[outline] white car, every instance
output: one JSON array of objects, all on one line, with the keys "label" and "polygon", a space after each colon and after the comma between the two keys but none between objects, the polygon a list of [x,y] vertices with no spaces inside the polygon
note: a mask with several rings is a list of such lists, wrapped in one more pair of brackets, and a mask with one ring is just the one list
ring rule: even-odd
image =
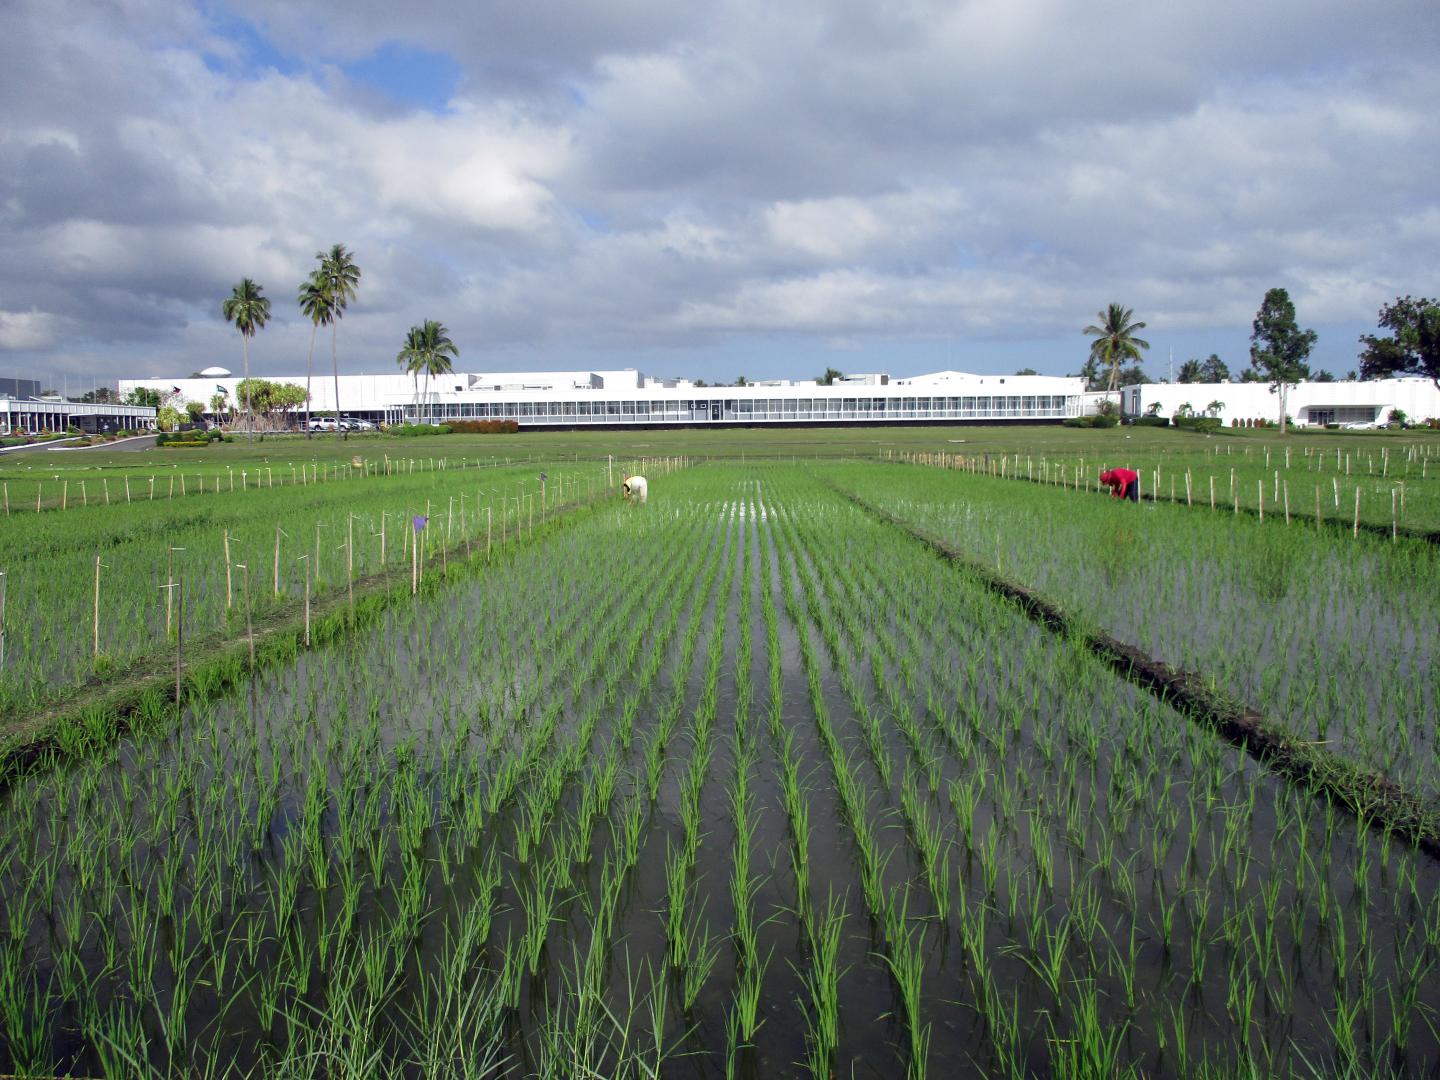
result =
[{"label": "white car", "polygon": [[312,417],[308,426],[308,430],[314,432],[322,431],[333,432],[338,430],[337,422],[334,418],[328,417]]},{"label": "white car", "polygon": [[353,431],[372,431],[376,429],[375,423],[363,419],[347,418],[343,421],[347,429]]}]

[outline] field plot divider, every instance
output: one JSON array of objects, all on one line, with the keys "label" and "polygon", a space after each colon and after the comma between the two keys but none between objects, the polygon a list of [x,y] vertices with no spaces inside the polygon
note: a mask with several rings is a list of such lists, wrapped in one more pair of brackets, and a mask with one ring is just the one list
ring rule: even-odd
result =
[{"label": "field plot divider", "polygon": [[1171,667],[1101,631],[1088,628],[1047,597],[1005,577],[985,563],[975,560],[900,518],[837,486],[834,490],[881,521],[930,549],[943,559],[969,572],[994,592],[1017,605],[1028,616],[1051,631],[1075,639],[1125,679],[1149,691],[1179,711],[1211,728],[1274,772],[1340,804],[1366,823],[1380,826],[1407,839],[1432,856],[1440,857],[1440,809],[1402,788],[1383,775],[1359,767],[1315,745],[1301,741],[1251,707],[1231,701],[1207,687],[1201,675]]}]

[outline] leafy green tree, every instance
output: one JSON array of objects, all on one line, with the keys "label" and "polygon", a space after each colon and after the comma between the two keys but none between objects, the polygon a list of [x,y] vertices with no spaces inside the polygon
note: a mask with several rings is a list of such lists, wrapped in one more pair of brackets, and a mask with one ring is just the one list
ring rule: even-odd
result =
[{"label": "leafy green tree", "polygon": [[1211,401],[1206,409],[1206,415],[1218,418],[1225,409],[1226,405],[1224,401],[1217,399]]},{"label": "leafy green tree", "polygon": [[258,378],[242,381],[237,387],[237,394],[249,401],[252,409],[264,419],[266,426],[272,428],[282,426],[282,415],[306,403],[305,389],[295,384],[274,382]]},{"label": "leafy green tree", "polygon": [[332,324],[334,317],[334,308],[329,290],[329,281],[322,269],[316,269],[299,288],[297,300],[302,313],[312,321],[312,332],[307,360],[305,429],[307,438],[311,438],[310,421],[311,384],[313,369],[313,355],[317,333],[320,326]]},{"label": "leafy green tree", "polygon": [[816,380],[819,385],[833,385],[835,381],[844,379],[844,373],[832,367],[828,367],[823,375]]},{"label": "leafy green tree", "polygon": [[162,397],[159,391],[146,387],[133,387],[125,396],[122,403],[128,406],[146,407],[158,409],[163,404]]},{"label": "leafy green tree", "polygon": [[1401,374],[1412,374],[1426,376],[1440,390],[1440,301],[1423,297],[1416,298],[1406,295],[1381,308],[1378,317],[1379,327],[1392,331],[1390,336],[1364,335],[1359,339],[1363,347],[1360,358],[1360,372],[1363,379],[1386,378]]},{"label": "leafy green tree", "polygon": [[182,414],[176,409],[167,405],[158,409],[156,416],[156,427],[163,432],[171,432],[177,430],[183,419]]},{"label": "leafy green tree", "polygon": [[421,325],[412,327],[407,334],[404,345],[397,355],[397,362],[416,379],[417,402],[419,397],[419,377],[425,375],[427,397],[430,378],[436,375],[447,374],[453,371],[452,358],[458,357],[458,349],[448,335],[448,329],[436,320],[427,320]]},{"label": "leafy green tree", "polygon": [[1318,335],[1311,329],[1301,330],[1296,321],[1295,308],[1284,288],[1271,288],[1266,294],[1252,326],[1250,357],[1252,367],[1279,397],[1279,428],[1282,435],[1286,432],[1286,401],[1289,387],[1309,378],[1310,370],[1306,361]]},{"label": "leafy green tree", "polygon": [[[245,381],[249,380],[248,365],[248,340],[266,325],[270,317],[270,301],[263,296],[263,288],[251,279],[245,277],[233,288],[231,297],[222,303],[222,313],[227,323],[233,323],[242,335]],[[245,402],[246,414],[253,416],[249,401],[241,397]]]},{"label": "leafy green tree", "polygon": [[1212,353],[1200,365],[1201,378],[1197,381],[1209,383],[1227,383],[1232,379],[1229,369],[1217,354]]},{"label": "leafy green tree", "polygon": [[204,407],[203,403],[196,401],[190,401],[185,403],[185,409],[188,415],[189,421],[193,424],[199,424],[203,421]]},{"label": "leafy green tree", "polygon": [[1203,381],[1202,366],[1200,361],[1195,359],[1188,359],[1182,364],[1176,378],[1177,383],[1184,384],[1198,383]]},{"label": "leafy green tree", "polygon": [[1333,383],[1337,381],[1335,375],[1327,370],[1323,369],[1312,374],[1312,381],[1323,383]]},{"label": "leafy green tree", "polygon": [[215,393],[209,400],[210,413],[216,418],[217,423],[223,423],[225,414],[229,412],[230,402],[228,395],[221,393]]},{"label": "leafy green tree", "polygon": [[118,403],[118,395],[107,386],[100,386],[81,395],[77,400],[83,403]]},{"label": "leafy green tree", "polygon": [[[339,393],[337,348],[338,322],[343,316],[350,301],[355,298],[361,272],[352,255],[343,244],[336,244],[327,252],[316,252],[321,264],[319,273],[323,276],[330,303],[330,323],[332,330],[332,360],[337,418],[339,414]],[[348,437],[343,425],[337,423],[337,436],[343,439]]]},{"label": "leafy green tree", "polygon": [[1106,310],[1098,313],[1100,324],[1085,327],[1083,333],[1097,338],[1091,345],[1090,356],[1092,386],[1099,367],[1108,369],[1105,390],[1112,393],[1121,385],[1120,368],[1128,360],[1138,365],[1141,359],[1140,352],[1150,347],[1148,342],[1135,336],[1136,332],[1145,328],[1147,323],[1134,320],[1133,311],[1117,303],[1110,303]]},{"label": "leafy green tree", "polygon": [[1035,369],[1029,367],[1025,367],[1018,370],[1014,373],[1017,376],[1035,376],[1039,374]]}]

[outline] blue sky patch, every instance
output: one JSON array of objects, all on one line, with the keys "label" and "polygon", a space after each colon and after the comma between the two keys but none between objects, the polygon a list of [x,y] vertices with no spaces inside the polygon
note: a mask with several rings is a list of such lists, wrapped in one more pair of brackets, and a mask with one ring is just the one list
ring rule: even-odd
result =
[{"label": "blue sky patch", "polygon": [[342,69],[349,78],[380,90],[398,104],[419,107],[436,113],[445,111],[458,86],[461,75],[461,66],[448,55],[391,42],[384,45],[364,59],[342,65]]}]

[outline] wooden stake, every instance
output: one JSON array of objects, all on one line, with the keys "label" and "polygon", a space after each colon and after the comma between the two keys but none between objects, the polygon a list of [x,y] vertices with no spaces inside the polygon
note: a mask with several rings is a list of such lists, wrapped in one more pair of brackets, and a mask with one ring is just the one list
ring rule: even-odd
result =
[{"label": "wooden stake", "polygon": [[299,557],[298,561],[306,562],[306,570],[304,590],[304,646],[309,647],[311,642],[310,627],[311,567],[308,554]]},{"label": "wooden stake", "polygon": [[255,652],[253,628],[251,613],[251,605],[248,570],[248,564],[237,564],[243,572],[243,586],[245,601],[245,611],[249,661],[250,668],[253,670],[255,666]]},{"label": "wooden stake", "polygon": [[277,521],[275,539],[273,563],[273,595],[278,598],[280,594],[279,583],[279,572],[281,540],[283,533],[280,525]]},{"label": "wooden stake", "polygon": [[99,655],[99,609],[101,556],[97,554],[95,558],[94,592],[93,597],[92,632],[93,657],[98,661]]},{"label": "wooden stake", "polygon": [[226,574],[226,611],[230,610],[232,606],[232,573],[228,530],[224,530],[223,535],[223,543]]}]

